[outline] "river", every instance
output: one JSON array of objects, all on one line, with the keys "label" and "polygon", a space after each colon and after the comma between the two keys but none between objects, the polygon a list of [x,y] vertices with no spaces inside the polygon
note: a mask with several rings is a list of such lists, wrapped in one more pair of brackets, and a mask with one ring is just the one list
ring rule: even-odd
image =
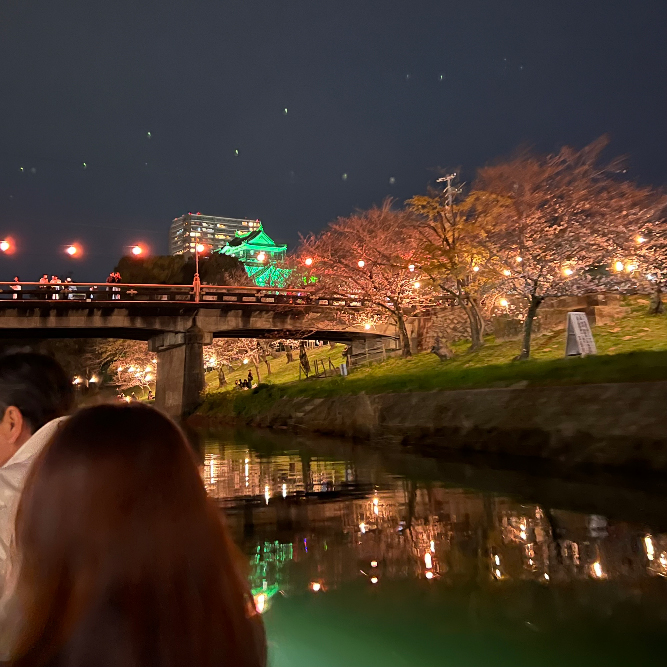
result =
[{"label": "river", "polygon": [[597,477],[558,479],[524,470],[501,470],[493,466],[448,461],[390,448],[373,448],[343,441],[248,430],[230,430],[199,433],[202,475],[209,495],[223,508],[238,544],[247,555],[253,594],[266,623],[271,667],[467,665],[616,665],[647,664],[663,660],[667,635],[667,507],[659,490]]}]

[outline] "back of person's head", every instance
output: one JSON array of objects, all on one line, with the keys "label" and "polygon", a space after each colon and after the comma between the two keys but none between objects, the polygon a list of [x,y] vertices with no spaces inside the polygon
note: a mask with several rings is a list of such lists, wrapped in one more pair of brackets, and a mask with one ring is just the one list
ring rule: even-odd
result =
[{"label": "back of person's head", "polygon": [[16,543],[18,563],[10,607],[15,623],[11,665],[30,667],[144,666],[257,667],[266,663],[263,627],[242,572],[241,560],[222,522],[220,512],[208,498],[192,452],[179,428],[164,415],[146,406],[103,405],[85,409],[68,420],[36,460],[26,482],[16,519]]},{"label": "back of person's head", "polygon": [[11,406],[16,406],[33,433],[49,421],[66,414],[71,410],[74,402],[74,393],[71,381],[59,363],[50,357],[41,354],[28,352],[0,355],[0,414]]}]

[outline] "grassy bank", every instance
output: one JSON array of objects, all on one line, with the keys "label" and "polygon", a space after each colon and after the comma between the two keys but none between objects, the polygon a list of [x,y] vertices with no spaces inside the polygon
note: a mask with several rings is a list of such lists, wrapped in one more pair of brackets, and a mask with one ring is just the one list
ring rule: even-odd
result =
[{"label": "grassy bank", "polygon": [[[647,316],[646,304],[636,299],[628,302],[631,308],[629,315],[611,324],[592,327],[599,355],[585,358],[564,358],[565,331],[561,330],[534,337],[532,360],[513,363],[519,347],[518,341],[496,341],[491,337],[479,352],[466,353],[467,342],[455,344],[457,358],[443,362],[430,353],[418,354],[409,359],[396,358],[380,363],[355,369],[347,378],[314,379],[295,381],[298,374],[297,362],[290,364],[289,372],[279,367],[276,373],[268,378],[270,385],[251,392],[209,392],[201,409],[203,414],[221,411],[230,414],[258,413],[279,398],[300,396],[323,397],[345,394],[406,392],[491,387],[563,385],[589,383],[654,381],[667,379],[667,316]],[[338,346],[336,350],[325,349],[320,355],[339,355],[344,347]]]}]

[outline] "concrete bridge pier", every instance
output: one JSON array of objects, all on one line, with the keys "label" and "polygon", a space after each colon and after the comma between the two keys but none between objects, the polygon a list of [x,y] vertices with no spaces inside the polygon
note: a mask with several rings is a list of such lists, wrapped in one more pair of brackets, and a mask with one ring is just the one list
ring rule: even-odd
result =
[{"label": "concrete bridge pier", "polygon": [[170,332],[161,334],[149,340],[149,350],[156,353],[157,361],[156,388],[156,407],[174,418],[179,418],[195,409],[201,400],[201,394],[205,386],[203,354],[203,346],[211,344],[212,334],[204,332],[194,324],[185,332]]}]

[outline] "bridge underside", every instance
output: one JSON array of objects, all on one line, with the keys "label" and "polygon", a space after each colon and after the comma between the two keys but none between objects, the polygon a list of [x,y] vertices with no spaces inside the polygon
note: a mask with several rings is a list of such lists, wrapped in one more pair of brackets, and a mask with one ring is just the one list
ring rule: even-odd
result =
[{"label": "bridge underside", "polygon": [[[118,339],[144,341],[149,341],[166,331],[158,329],[141,329],[116,327],[100,328],[93,328],[77,327],[75,328],[0,328],[0,339],[18,339],[33,340],[56,339]],[[273,340],[283,339],[320,340],[347,343],[357,340],[369,340],[388,336],[376,333],[333,330],[332,329],[302,330],[289,329],[279,330],[251,329],[237,329],[211,333],[213,339],[224,339],[251,338]]]}]

